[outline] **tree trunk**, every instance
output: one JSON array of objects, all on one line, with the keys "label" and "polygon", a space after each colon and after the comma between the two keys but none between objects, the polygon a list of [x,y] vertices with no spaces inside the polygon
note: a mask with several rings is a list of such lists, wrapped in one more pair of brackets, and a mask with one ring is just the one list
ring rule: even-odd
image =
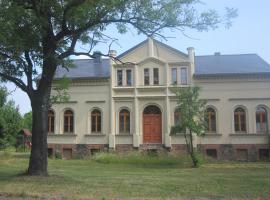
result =
[{"label": "tree trunk", "polygon": [[32,112],[33,127],[32,128],[32,146],[30,160],[29,162],[28,175],[46,176],[48,175],[47,164],[47,132],[49,100],[50,92],[49,93],[50,89],[49,87],[48,90],[42,92],[38,92],[34,94],[31,100]]}]

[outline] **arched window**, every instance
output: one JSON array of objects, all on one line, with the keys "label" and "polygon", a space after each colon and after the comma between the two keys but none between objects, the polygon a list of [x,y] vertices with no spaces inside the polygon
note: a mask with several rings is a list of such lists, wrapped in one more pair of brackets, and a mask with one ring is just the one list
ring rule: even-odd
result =
[{"label": "arched window", "polygon": [[257,132],[261,133],[264,132],[264,133],[267,132],[268,128],[267,117],[267,112],[265,108],[260,106],[258,108],[257,106],[256,113],[256,128]]},{"label": "arched window", "polygon": [[53,110],[49,110],[48,113],[48,133],[54,133],[54,129],[55,119],[54,111]]},{"label": "arched window", "polygon": [[126,109],[122,109],[119,113],[119,132],[122,133],[130,133],[130,112]]},{"label": "arched window", "polygon": [[181,113],[179,108],[176,108],[174,112],[174,125],[177,126],[181,126],[182,125],[181,122]]},{"label": "arched window", "polygon": [[234,112],[234,122],[235,132],[246,132],[246,113],[244,109],[239,107],[240,108],[236,108]]},{"label": "arched window", "polygon": [[206,121],[207,129],[206,127],[207,132],[216,132],[216,113],[214,109],[209,107],[208,109],[207,107],[206,114]]},{"label": "arched window", "polygon": [[67,133],[73,133],[74,129],[74,116],[73,111],[69,110],[66,110],[64,113],[64,132]]},{"label": "arched window", "polygon": [[98,109],[94,109],[91,113],[91,132],[94,133],[100,133],[101,131],[101,113]]}]

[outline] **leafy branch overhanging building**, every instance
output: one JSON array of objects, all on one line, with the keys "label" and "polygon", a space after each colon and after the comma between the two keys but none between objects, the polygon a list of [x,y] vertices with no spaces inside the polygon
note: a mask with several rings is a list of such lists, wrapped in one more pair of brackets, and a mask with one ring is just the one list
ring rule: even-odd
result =
[{"label": "leafy branch overhanging building", "polygon": [[[195,56],[194,48],[188,48],[186,54],[154,39],[149,38],[117,57],[124,63],[115,62],[108,58],[104,59],[96,54],[95,59],[73,60],[75,67],[68,70],[59,67],[55,76],[55,80],[65,76],[71,78],[72,82],[68,92],[71,99],[67,102],[54,104],[49,112],[48,154],[60,153],[65,157],[70,157],[75,154],[85,154],[102,150],[112,149],[123,152],[138,149],[150,149],[163,148],[173,151],[182,151],[186,148],[183,134],[170,135],[170,127],[181,121],[181,112],[177,108],[176,99],[171,90],[174,86],[185,87],[192,85],[198,85],[201,89],[200,97],[207,100],[208,131],[204,137],[195,137],[194,144],[203,152],[219,159],[230,159],[257,160],[262,158],[269,157],[269,130],[270,86],[270,65],[256,54],[232,55],[222,55],[218,53],[207,56]],[[116,51],[109,52],[115,57]]]}]

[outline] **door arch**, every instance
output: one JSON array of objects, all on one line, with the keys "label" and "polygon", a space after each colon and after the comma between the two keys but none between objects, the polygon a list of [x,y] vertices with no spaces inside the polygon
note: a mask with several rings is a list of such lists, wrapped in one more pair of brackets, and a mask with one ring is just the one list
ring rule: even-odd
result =
[{"label": "door arch", "polygon": [[143,143],[162,143],[162,118],[161,111],[157,106],[153,105],[150,105],[146,107],[143,112]]}]

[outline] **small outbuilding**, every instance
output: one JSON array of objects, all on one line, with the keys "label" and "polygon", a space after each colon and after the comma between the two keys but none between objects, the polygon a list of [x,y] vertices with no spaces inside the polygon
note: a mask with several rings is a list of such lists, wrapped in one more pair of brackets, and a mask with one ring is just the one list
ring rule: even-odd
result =
[{"label": "small outbuilding", "polygon": [[22,129],[18,134],[16,138],[16,149],[21,148],[23,148],[25,150],[27,148],[31,148],[32,144],[32,134],[30,130],[26,129]]}]

